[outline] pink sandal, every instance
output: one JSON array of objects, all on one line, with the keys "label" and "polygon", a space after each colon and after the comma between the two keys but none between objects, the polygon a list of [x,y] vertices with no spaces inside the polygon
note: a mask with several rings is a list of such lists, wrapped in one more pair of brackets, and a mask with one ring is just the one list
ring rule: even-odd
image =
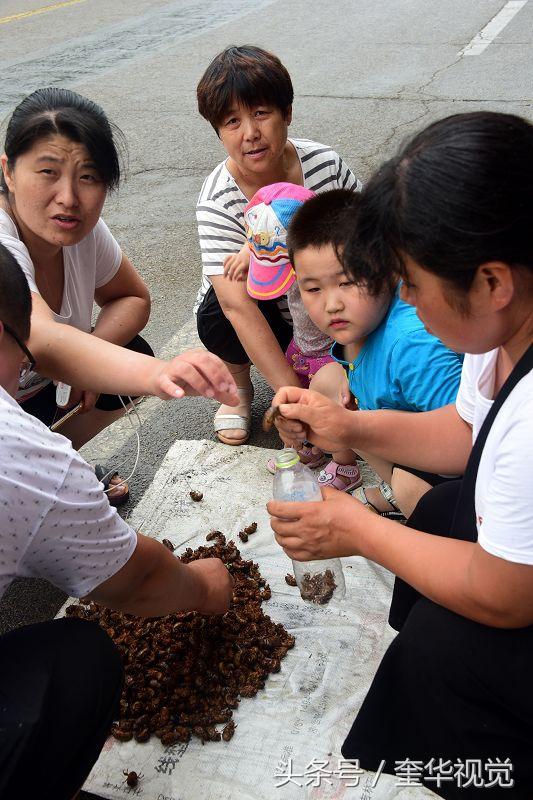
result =
[{"label": "pink sandal", "polygon": [[[349,492],[357,488],[362,484],[362,480],[359,469],[357,465],[340,465],[332,460],[319,474],[318,481],[321,486],[327,486],[342,491]],[[340,476],[347,478],[349,482],[345,483]]]},{"label": "pink sandal", "polygon": [[[313,447],[304,445],[298,452],[302,464],[312,469],[317,469],[325,464],[328,460],[329,456],[325,455],[322,451],[318,450],[318,452],[313,452]],[[272,474],[276,473],[275,459],[272,458],[267,461],[267,470]]]}]

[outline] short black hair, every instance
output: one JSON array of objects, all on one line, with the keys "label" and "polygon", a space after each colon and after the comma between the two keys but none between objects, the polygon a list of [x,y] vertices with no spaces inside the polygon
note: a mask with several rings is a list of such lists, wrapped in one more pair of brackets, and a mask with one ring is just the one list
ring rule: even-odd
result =
[{"label": "short black hair", "polygon": [[363,190],[357,225],[343,252],[344,269],[357,280],[362,268],[364,282],[375,290],[393,274],[405,276],[405,257],[409,256],[418,264],[448,283],[459,307],[470,289],[478,267],[491,261],[500,261],[531,275],[533,271],[533,124],[518,116],[494,112],[480,111],[449,116],[430,125],[405,143],[397,155],[379,168]]},{"label": "short black hair", "polygon": [[26,277],[14,256],[4,245],[0,244],[0,320],[11,327],[23,342],[27,342],[30,335],[30,321],[32,306],[31,294]]},{"label": "short black hair", "polygon": [[289,225],[287,236],[287,244],[290,261],[294,264],[294,257],[300,251],[308,247],[320,248],[327,245],[332,245],[336,251],[341,250],[353,232],[360,200],[360,194],[348,189],[333,189],[319,194],[303,203],[293,216]]},{"label": "short black hair", "polygon": [[277,106],[286,120],[293,101],[294,93],[290,75],[277,56],[261,48],[248,45],[234,46],[227,48],[216,56],[207,68],[197,87],[198,108],[201,115],[210,122],[217,133],[224,117],[235,101],[248,108],[263,104]]},{"label": "short black hair", "polygon": [[[9,167],[13,168],[18,157],[30,150],[35,143],[52,135],[62,135],[85,146],[107,188],[113,189],[118,187],[121,171],[120,162],[125,153],[124,137],[121,131],[109,121],[103,109],[96,103],[70,90],[59,88],[43,88],[35,91],[22,100],[15,109],[7,125],[5,148]],[[7,187],[3,176],[0,172],[0,188],[7,193]]]}]

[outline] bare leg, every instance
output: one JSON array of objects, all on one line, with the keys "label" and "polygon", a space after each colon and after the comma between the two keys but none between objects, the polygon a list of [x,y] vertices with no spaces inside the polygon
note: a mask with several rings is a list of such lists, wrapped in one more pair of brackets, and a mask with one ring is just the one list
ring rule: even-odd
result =
[{"label": "bare leg", "polygon": [[399,507],[405,517],[409,517],[412,513],[418,502],[423,495],[432,488],[431,485],[419,477],[399,468],[394,468],[392,476],[392,481],[391,486]]},{"label": "bare leg", "polygon": [[[238,406],[230,406],[222,404],[216,412],[215,419],[218,415],[229,414],[235,414],[250,419],[252,396],[252,386],[250,378],[250,364],[241,365],[224,362],[226,366],[233,376],[238,389],[244,390],[248,389],[248,392],[244,391],[239,392],[241,401]],[[237,444],[241,441],[247,440],[249,432],[239,428],[233,429],[226,429],[221,432],[224,437],[233,441]]]},{"label": "bare leg", "polygon": [[[71,440],[73,447],[77,450],[112,423],[120,418],[126,413],[124,407],[113,411],[105,411],[94,408],[89,412],[82,415],[77,415],[73,417],[59,429],[60,433]],[[128,486],[122,482],[120,476],[113,477],[115,478],[110,478],[108,496],[115,499],[127,494],[128,490]],[[111,488],[116,485],[115,489]]]},{"label": "bare leg", "polygon": [[[397,467],[393,469],[393,464],[368,453],[361,453],[362,457],[366,460],[382,480],[391,486],[397,506],[406,517],[410,516],[419,500],[431,487],[427,482],[408,472]],[[365,488],[365,494],[369,502],[379,511],[385,512],[394,510],[392,505],[385,499],[378,487],[373,488]]]},{"label": "bare leg", "polygon": [[94,407],[89,413],[76,415],[59,428],[58,432],[70,439],[74,448],[78,450],[100,432],[124,415],[125,411],[122,407],[114,411],[103,411]]},{"label": "bare leg", "polygon": [[343,367],[335,362],[331,362],[321,367],[318,371],[311,379],[309,388],[327,397],[336,403],[342,406],[347,406],[350,399],[350,394],[347,377]]}]

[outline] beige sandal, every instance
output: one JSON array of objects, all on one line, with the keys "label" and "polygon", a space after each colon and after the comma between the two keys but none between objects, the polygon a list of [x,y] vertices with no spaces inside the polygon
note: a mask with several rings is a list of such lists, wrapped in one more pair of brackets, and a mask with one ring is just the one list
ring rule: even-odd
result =
[{"label": "beige sandal", "polygon": [[[220,442],[232,446],[238,446],[247,442],[250,436],[251,424],[251,404],[254,395],[253,386],[247,387],[237,387],[238,396],[244,400],[248,400],[248,415],[242,415],[231,413],[227,413],[221,414],[217,412],[214,418],[214,426],[215,434]],[[227,437],[220,432],[226,430],[240,430],[244,431],[244,437],[236,439]]]}]

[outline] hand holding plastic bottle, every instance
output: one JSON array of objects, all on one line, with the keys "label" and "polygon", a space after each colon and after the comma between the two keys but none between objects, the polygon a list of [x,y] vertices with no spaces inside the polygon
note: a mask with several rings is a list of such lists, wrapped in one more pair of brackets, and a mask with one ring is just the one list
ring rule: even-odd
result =
[{"label": "hand holding plastic bottle", "polygon": [[[270,508],[280,509],[280,517],[288,509],[289,516],[295,509],[303,507],[305,518],[312,517],[323,504],[321,491],[316,478],[312,471],[301,463],[297,452],[291,448],[286,448],[278,453],[276,460],[276,471],[273,484],[273,494],[275,499],[267,507],[271,513],[277,513]],[[320,604],[328,602],[332,598],[339,601],[345,596],[345,584],[341,561],[337,558],[313,554],[309,557],[306,553],[301,557],[300,549],[293,554],[276,535],[277,540],[293,560],[293,570],[302,598]],[[276,523],[293,524],[288,517],[270,521],[271,525],[276,533]]]},{"label": "hand holding plastic bottle", "polygon": [[375,520],[384,523],[383,519],[369,511],[359,501],[343,492],[327,487],[321,489],[323,501],[320,505],[313,503],[271,501],[266,505],[271,518],[271,525],[277,541],[291,559],[301,561],[315,559],[325,559],[362,554],[358,544],[358,532],[362,526],[369,527]]},{"label": "hand holding plastic bottle", "polygon": [[[360,501],[345,493],[328,487],[319,489],[316,479],[311,471],[299,464],[300,468],[310,475],[309,489],[303,492],[292,491],[290,482],[284,487],[281,483],[285,476],[284,471],[278,469],[274,481],[274,499],[266,505],[271,518],[271,526],[274,531],[276,540],[294,562],[312,562],[325,564],[323,560],[356,555],[372,556],[372,544],[376,536],[386,528],[393,525],[392,535],[398,524],[385,519],[368,510]],[[288,449],[280,452],[280,456],[284,453],[295,452]]]}]

